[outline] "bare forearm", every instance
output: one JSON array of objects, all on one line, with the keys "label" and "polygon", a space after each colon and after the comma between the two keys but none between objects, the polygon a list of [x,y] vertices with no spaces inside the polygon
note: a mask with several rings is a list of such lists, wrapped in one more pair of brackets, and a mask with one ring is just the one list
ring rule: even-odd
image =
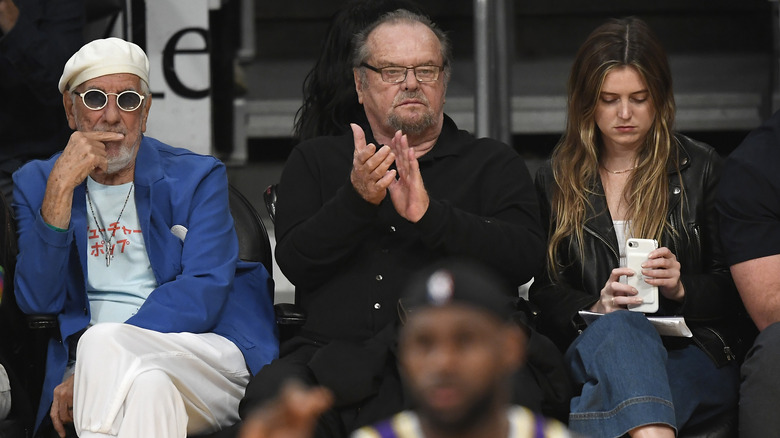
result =
[{"label": "bare forearm", "polygon": [[58,228],[67,229],[70,223],[73,193],[73,188],[63,183],[53,171],[47,183],[45,195],[41,207],[41,215],[45,223]]},{"label": "bare forearm", "polygon": [[73,191],[96,169],[105,172],[107,168],[107,158],[104,141],[119,141],[125,138],[123,134],[112,132],[95,131],[89,132],[76,131],[72,135],[62,154],[57,160],[48,178],[44,198],[42,202],[41,213],[43,220],[48,224],[60,228],[67,228],[70,221],[72,204]]},{"label": "bare forearm", "polygon": [[775,322],[780,321],[780,273],[780,255],[773,255],[739,263],[731,267],[732,276],[747,310],[757,327],[761,330]]}]

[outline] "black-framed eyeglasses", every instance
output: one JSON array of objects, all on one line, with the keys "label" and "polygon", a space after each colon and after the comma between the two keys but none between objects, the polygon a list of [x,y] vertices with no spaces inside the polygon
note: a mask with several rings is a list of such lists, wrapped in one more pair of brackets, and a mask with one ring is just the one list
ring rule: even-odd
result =
[{"label": "black-framed eyeglasses", "polygon": [[83,103],[88,109],[96,111],[104,108],[108,102],[108,96],[112,95],[116,96],[116,102],[119,109],[128,112],[134,111],[140,107],[145,97],[137,92],[132,90],[128,90],[118,93],[107,93],[98,89],[90,89],[83,92],[73,92],[77,95],[82,98]]},{"label": "black-framed eyeglasses", "polygon": [[389,83],[400,83],[405,81],[409,70],[413,70],[416,80],[421,83],[428,82],[433,82],[437,80],[443,68],[442,66],[430,65],[408,66],[390,66],[379,68],[370,65],[364,62],[359,65],[380,74],[383,81]]}]

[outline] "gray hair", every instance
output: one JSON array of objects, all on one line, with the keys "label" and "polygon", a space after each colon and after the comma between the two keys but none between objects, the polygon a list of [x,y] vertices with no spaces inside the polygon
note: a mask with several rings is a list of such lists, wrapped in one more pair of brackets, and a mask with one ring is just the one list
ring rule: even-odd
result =
[{"label": "gray hair", "polygon": [[377,20],[353,36],[353,47],[352,62],[353,68],[358,69],[362,84],[367,84],[365,69],[360,64],[367,61],[371,57],[371,52],[368,46],[368,36],[379,26],[386,23],[405,23],[410,24],[419,23],[424,25],[430,29],[436,36],[440,44],[441,55],[443,62],[443,78],[445,85],[449,80],[451,72],[451,47],[449,39],[444,31],[443,31],[425,15],[418,14],[404,9],[399,9],[383,15]]}]

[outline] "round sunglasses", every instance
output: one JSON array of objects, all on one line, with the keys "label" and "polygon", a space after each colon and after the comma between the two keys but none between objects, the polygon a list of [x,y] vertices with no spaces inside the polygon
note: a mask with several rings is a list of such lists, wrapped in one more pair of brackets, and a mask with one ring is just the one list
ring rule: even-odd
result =
[{"label": "round sunglasses", "polygon": [[116,102],[119,109],[128,112],[134,111],[140,107],[145,97],[135,91],[131,90],[124,91],[120,93],[107,93],[98,89],[90,89],[83,92],[73,92],[77,95],[82,98],[83,103],[88,109],[96,111],[104,108],[108,102],[108,96],[112,95],[116,96]]}]

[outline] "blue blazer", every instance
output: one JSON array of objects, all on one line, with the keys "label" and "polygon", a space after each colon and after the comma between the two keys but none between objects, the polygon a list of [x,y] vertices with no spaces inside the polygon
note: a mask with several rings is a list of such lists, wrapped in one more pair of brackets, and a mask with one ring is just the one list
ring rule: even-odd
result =
[{"label": "blue blazer", "polygon": [[[134,181],[134,195],[145,245],[158,286],[127,323],[161,332],[217,333],[234,342],[243,353],[249,369],[254,373],[278,356],[278,339],[273,308],[273,283],[262,264],[238,261],[238,242],[229,208],[227,180],[225,166],[214,157],[199,155],[185,149],[174,148],[149,137],[142,137],[136,161]],[[86,292],[87,264],[87,210],[84,181],[74,191],[70,225],[65,232],[55,231],[45,224],[40,212],[48,177],[60,153],[47,160],[29,162],[14,174],[14,203],[20,248],[15,275],[15,291],[19,307],[27,314],[57,314],[62,340],[84,329],[90,321],[90,309]],[[54,387],[61,382],[68,360],[68,342],[53,339],[49,343],[45,381],[37,418],[39,424],[52,402]],[[189,230],[184,241],[173,235],[170,228],[178,223]]]}]

